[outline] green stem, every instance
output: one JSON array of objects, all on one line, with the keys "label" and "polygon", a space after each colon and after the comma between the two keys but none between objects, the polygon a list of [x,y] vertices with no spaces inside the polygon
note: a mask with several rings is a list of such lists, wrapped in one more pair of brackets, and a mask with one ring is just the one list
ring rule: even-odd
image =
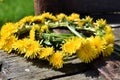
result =
[{"label": "green stem", "polygon": [[49,37],[62,38],[67,38],[75,35],[71,34],[62,34],[50,33],[43,33],[42,36]]},{"label": "green stem", "polygon": [[68,23],[66,22],[45,22],[45,26],[46,25],[50,26],[50,28],[54,28],[61,27],[66,27]]},{"label": "green stem", "polygon": [[86,37],[81,33],[77,32],[75,29],[75,27],[69,26],[67,26],[68,29],[77,36],[81,38],[84,37]]},{"label": "green stem", "polygon": [[75,27],[69,26],[69,22],[67,21],[63,22],[54,22],[56,23],[48,22],[44,23],[49,26],[50,26],[50,28],[65,27],[67,27],[72,33],[81,38],[82,37],[86,37],[81,33],[80,33],[75,30]]}]

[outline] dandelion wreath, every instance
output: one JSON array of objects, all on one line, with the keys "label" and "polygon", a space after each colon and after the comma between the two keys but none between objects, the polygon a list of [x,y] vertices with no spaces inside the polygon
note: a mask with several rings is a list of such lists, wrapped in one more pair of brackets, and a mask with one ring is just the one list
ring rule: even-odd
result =
[{"label": "dandelion wreath", "polygon": [[80,18],[80,15],[75,13],[72,13],[72,14],[68,16],[62,13],[57,15],[53,15],[48,12],[35,16],[28,16],[15,23],[6,23],[6,24],[2,26],[0,33],[0,48],[8,53],[12,53],[10,52],[15,51],[19,54],[24,55],[25,58],[35,59],[34,58],[45,60],[48,60],[50,65],[51,65],[56,68],[62,68],[64,63],[69,57],[73,56],[73,55],[78,57],[82,62],[89,63],[95,59],[101,56],[105,57],[106,56],[111,55],[112,51],[113,53],[114,41],[114,36],[111,27],[107,24],[106,20],[100,19],[93,21],[93,18],[89,17],[91,16],[87,16],[84,18]]}]

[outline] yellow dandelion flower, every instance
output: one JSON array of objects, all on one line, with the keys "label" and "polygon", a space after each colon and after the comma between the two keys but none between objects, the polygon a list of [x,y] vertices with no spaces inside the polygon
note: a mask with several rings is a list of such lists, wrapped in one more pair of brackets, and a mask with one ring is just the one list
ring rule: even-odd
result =
[{"label": "yellow dandelion flower", "polygon": [[47,47],[45,48],[41,48],[41,49],[38,54],[39,54],[38,57],[38,58],[42,59],[40,58],[45,58],[45,59],[49,56],[54,53],[54,51],[53,47]]},{"label": "yellow dandelion flower", "polygon": [[26,48],[26,52],[24,57],[34,59],[32,58],[37,58],[35,57],[39,54],[37,54],[40,50],[40,45],[38,41],[28,40],[28,43]]},{"label": "yellow dandelion flower", "polygon": [[72,13],[71,15],[67,17],[67,20],[70,21],[80,21],[80,15],[75,13]]},{"label": "yellow dandelion flower", "polygon": [[98,55],[102,52],[105,46],[106,42],[103,38],[102,40],[101,37],[97,36],[89,38],[92,45],[94,46],[97,51]]},{"label": "yellow dandelion flower", "polygon": [[[36,29],[38,31],[40,31],[40,26],[38,25],[33,25],[31,31],[30,29],[29,35],[31,40],[35,40],[35,33]],[[46,30],[47,29],[46,26],[43,26],[42,31]]]},{"label": "yellow dandelion flower", "polygon": [[43,13],[41,16],[41,19],[43,23],[44,23],[44,22],[46,18],[50,19],[54,21],[56,21],[56,17],[49,13],[49,12],[45,12],[47,13]]},{"label": "yellow dandelion flower", "polygon": [[42,33],[48,30],[48,26],[47,25],[43,25],[43,27],[42,25],[40,30]]},{"label": "yellow dandelion flower", "polygon": [[39,16],[34,16],[31,20],[31,24],[33,22],[37,22],[41,23],[42,22],[42,18],[39,14]]},{"label": "yellow dandelion flower", "polygon": [[24,26],[24,23],[19,21],[20,22],[16,22],[15,24],[15,28],[16,27],[20,28]]},{"label": "yellow dandelion flower", "polygon": [[106,33],[110,34],[108,33],[113,33],[111,26],[107,25],[106,24],[105,28]]},{"label": "yellow dandelion flower", "polygon": [[1,38],[0,41],[0,49],[2,49],[5,43],[5,40]]},{"label": "yellow dandelion flower", "polygon": [[97,57],[97,53],[98,54],[94,46],[93,47],[88,39],[83,39],[85,40],[82,40],[81,46],[76,52],[77,55],[80,60],[86,63],[89,63],[90,62]]},{"label": "yellow dandelion flower", "polygon": [[114,42],[114,38],[115,38],[113,34],[111,33],[112,34],[108,33],[110,34],[105,34],[104,37],[105,41],[106,39],[107,44],[113,44]]},{"label": "yellow dandelion flower", "polygon": [[6,24],[2,26],[1,31],[0,33],[2,38],[4,38],[4,39],[8,37],[14,33],[17,32],[17,27],[14,26],[14,23],[6,23]]},{"label": "yellow dandelion flower", "polygon": [[78,26],[83,27],[83,26],[85,22],[81,20],[79,21],[78,22]]},{"label": "yellow dandelion flower", "polygon": [[14,42],[13,47],[14,50],[16,50],[21,54],[25,53],[26,51],[27,46],[28,42],[28,39],[23,39],[21,40],[16,40],[18,41]]},{"label": "yellow dandelion flower", "polygon": [[57,15],[56,14],[57,20],[62,20],[62,19],[67,17],[68,16],[62,13],[61,13]]},{"label": "yellow dandelion flower", "polygon": [[32,29],[31,29],[29,34],[30,36],[30,38],[31,40],[35,40],[35,28],[33,26]]},{"label": "yellow dandelion flower", "polygon": [[63,66],[64,61],[63,60],[63,56],[62,52],[58,51],[57,52],[50,56],[49,60],[50,64],[52,64],[53,67],[58,68],[62,68]]},{"label": "yellow dandelion flower", "polygon": [[66,52],[67,53],[69,54],[67,55],[71,55],[76,52],[77,48],[78,50],[81,45],[81,38],[77,37],[75,37],[71,39],[67,39],[65,44],[62,45],[62,51]]},{"label": "yellow dandelion flower", "polygon": [[13,50],[12,46],[13,48],[13,43],[17,41],[17,38],[15,36],[11,36],[7,38],[6,37],[5,42],[3,48],[3,50],[8,52],[9,53]]},{"label": "yellow dandelion flower", "polygon": [[29,16],[22,18],[20,21],[15,23],[15,26],[18,27],[23,27],[24,26],[26,22],[30,23],[33,17],[34,16]]},{"label": "yellow dandelion flower", "polygon": [[111,55],[114,49],[113,50],[114,46],[113,44],[109,44],[109,46],[108,44],[102,52],[103,57],[104,56],[108,56]]},{"label": "yellow dandelion flower", "polygon": [[[19,52],[24,51],[24,49],[23,49],[25,47],[23,45],[24,44],[22,40],[17,40],[15,43],[13,43],[13,48],[14,50],[18,50],[19,49]],[[22,48],[22,49],[21,48]]]},{"label": "yellow dandelion flower", "polygon": [[97,28],[99,26],[105,26],[107,24],[106,20],[100,19],[96,20],[95,26],[96,24]]},{"label": "yellow dandelion flower", "polygon": [[113,34],[111,33],[107,34],[104,35],[104,39],[105,39],[107,43],[106,42],[106,46],[103,51],[102,53],[104,57],[105,56],[111,55],[112,51],[113,53],[114,43],[114,38],[115,38]]},{"label": "yellow dandelion flower", "polygon": [[29,16],[25,17],[18,22],[21,23],[20,25],[23,23],[30,22],[31,22],[31,21],[33,17],[34,16]]},{"label": "yellow dandelion flower", "polygon": [[32,26],[36,29],[34,30],[39,30],[40,28],[41,27],[37,24]]},{"label": "yellow dandelion flower", "polygon": [[82,19],[83,21],[91,23],[93,19],[94,18],[89,17],[91,16],[86,16],[85,19]]}]

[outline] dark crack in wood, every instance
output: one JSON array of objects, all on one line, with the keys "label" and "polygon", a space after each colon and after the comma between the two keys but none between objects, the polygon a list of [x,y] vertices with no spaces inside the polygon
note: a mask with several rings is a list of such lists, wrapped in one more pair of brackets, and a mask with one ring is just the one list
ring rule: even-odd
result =
[{"label": "dark crack in wood", "polygon": [[0,60],[0,73],[2,70],[2,62]]}]

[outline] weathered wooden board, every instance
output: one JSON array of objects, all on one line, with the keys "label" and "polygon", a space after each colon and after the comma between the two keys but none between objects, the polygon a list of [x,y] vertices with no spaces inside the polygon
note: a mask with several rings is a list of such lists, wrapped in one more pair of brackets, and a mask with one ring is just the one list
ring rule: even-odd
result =
[{"label": "weathered wooden board", "polygon": [[[57,1],[61,3],[61,6],[63,3],[63,6],[64,10],[67,10],[68,12],[72,12],[85,13],[103,13],[116,12],[120,11],[120,10],[119,6],[120,8],[119,2],[120,4],[120,0],[60,0],[62,1]],[[63,11],[65,12],[66,12],[66,11]]]},{"label": "weathered wooden board", "polygon": [[[4,53],[1,49],[0,54],[0,80],[107,80],[101,75],[99,75],[99,71],[98,73],[97,69],[92,69],[90,65],[88,64],[81,63],[79,59],[76,59],[66,62],[63,68],[61,69],[57,69],[59,70],[54,69],[49,65],[47,61],[37,60],[38,59],[30,60],[26,59],[22,56],[21,56],[14,54],[7,54],[5,51]],[[116,43],[119,49],[120,43],[120,32],[119,34],[120,28],[114,28],[114,31],[113,29],[115,36],[115,45]],[[118,55],[120,52],[118,51],[117,51]],[[119,71],[120,73],[120,69],[118,69]],[[120,78],[116,78],[119,79],[120,79]],[[119,75],[118,73],[117,75]],[[119,66],[120,68],[120,65]]]},{"label": "weathered wooden board", "polygon": [[[29,80],[27,79],[31,80],[35,79],[36,80],[43,79],[47,79],[51,78],[50,79],[59,77],[62,76],[60,77],[67,75],[65,76],[69,75],[83,71],[87,69],[87,68],[86,64],[79,63],[81,62],[78,59],[67,62],[67,63],[64,67],[63,69],[57,70],[51,68],[48,64],[48,62],[41,61],[37,60],[27,60],[20,56],[18,56],[15,54],[8,54],[2,51],[0,53],[0,57],[2,64],[1,78],[5,79],[6,80]],[[82,68],[83,67],[85,68]]]},{"label": "weathered wooden board", "polygon": [[34,5],[35,10],[35,14],[38,15],[41,13],[45,12],[49,12],[55,14],[64,13],[70,15],[72,13],[79,13],[81,18],[85,16],[89,15],[95,19],[95,20],[101,18],[102,18],[106,19],[108,23],[119,23],[120,21],[120,0],[34,0],[35,7]]}]

